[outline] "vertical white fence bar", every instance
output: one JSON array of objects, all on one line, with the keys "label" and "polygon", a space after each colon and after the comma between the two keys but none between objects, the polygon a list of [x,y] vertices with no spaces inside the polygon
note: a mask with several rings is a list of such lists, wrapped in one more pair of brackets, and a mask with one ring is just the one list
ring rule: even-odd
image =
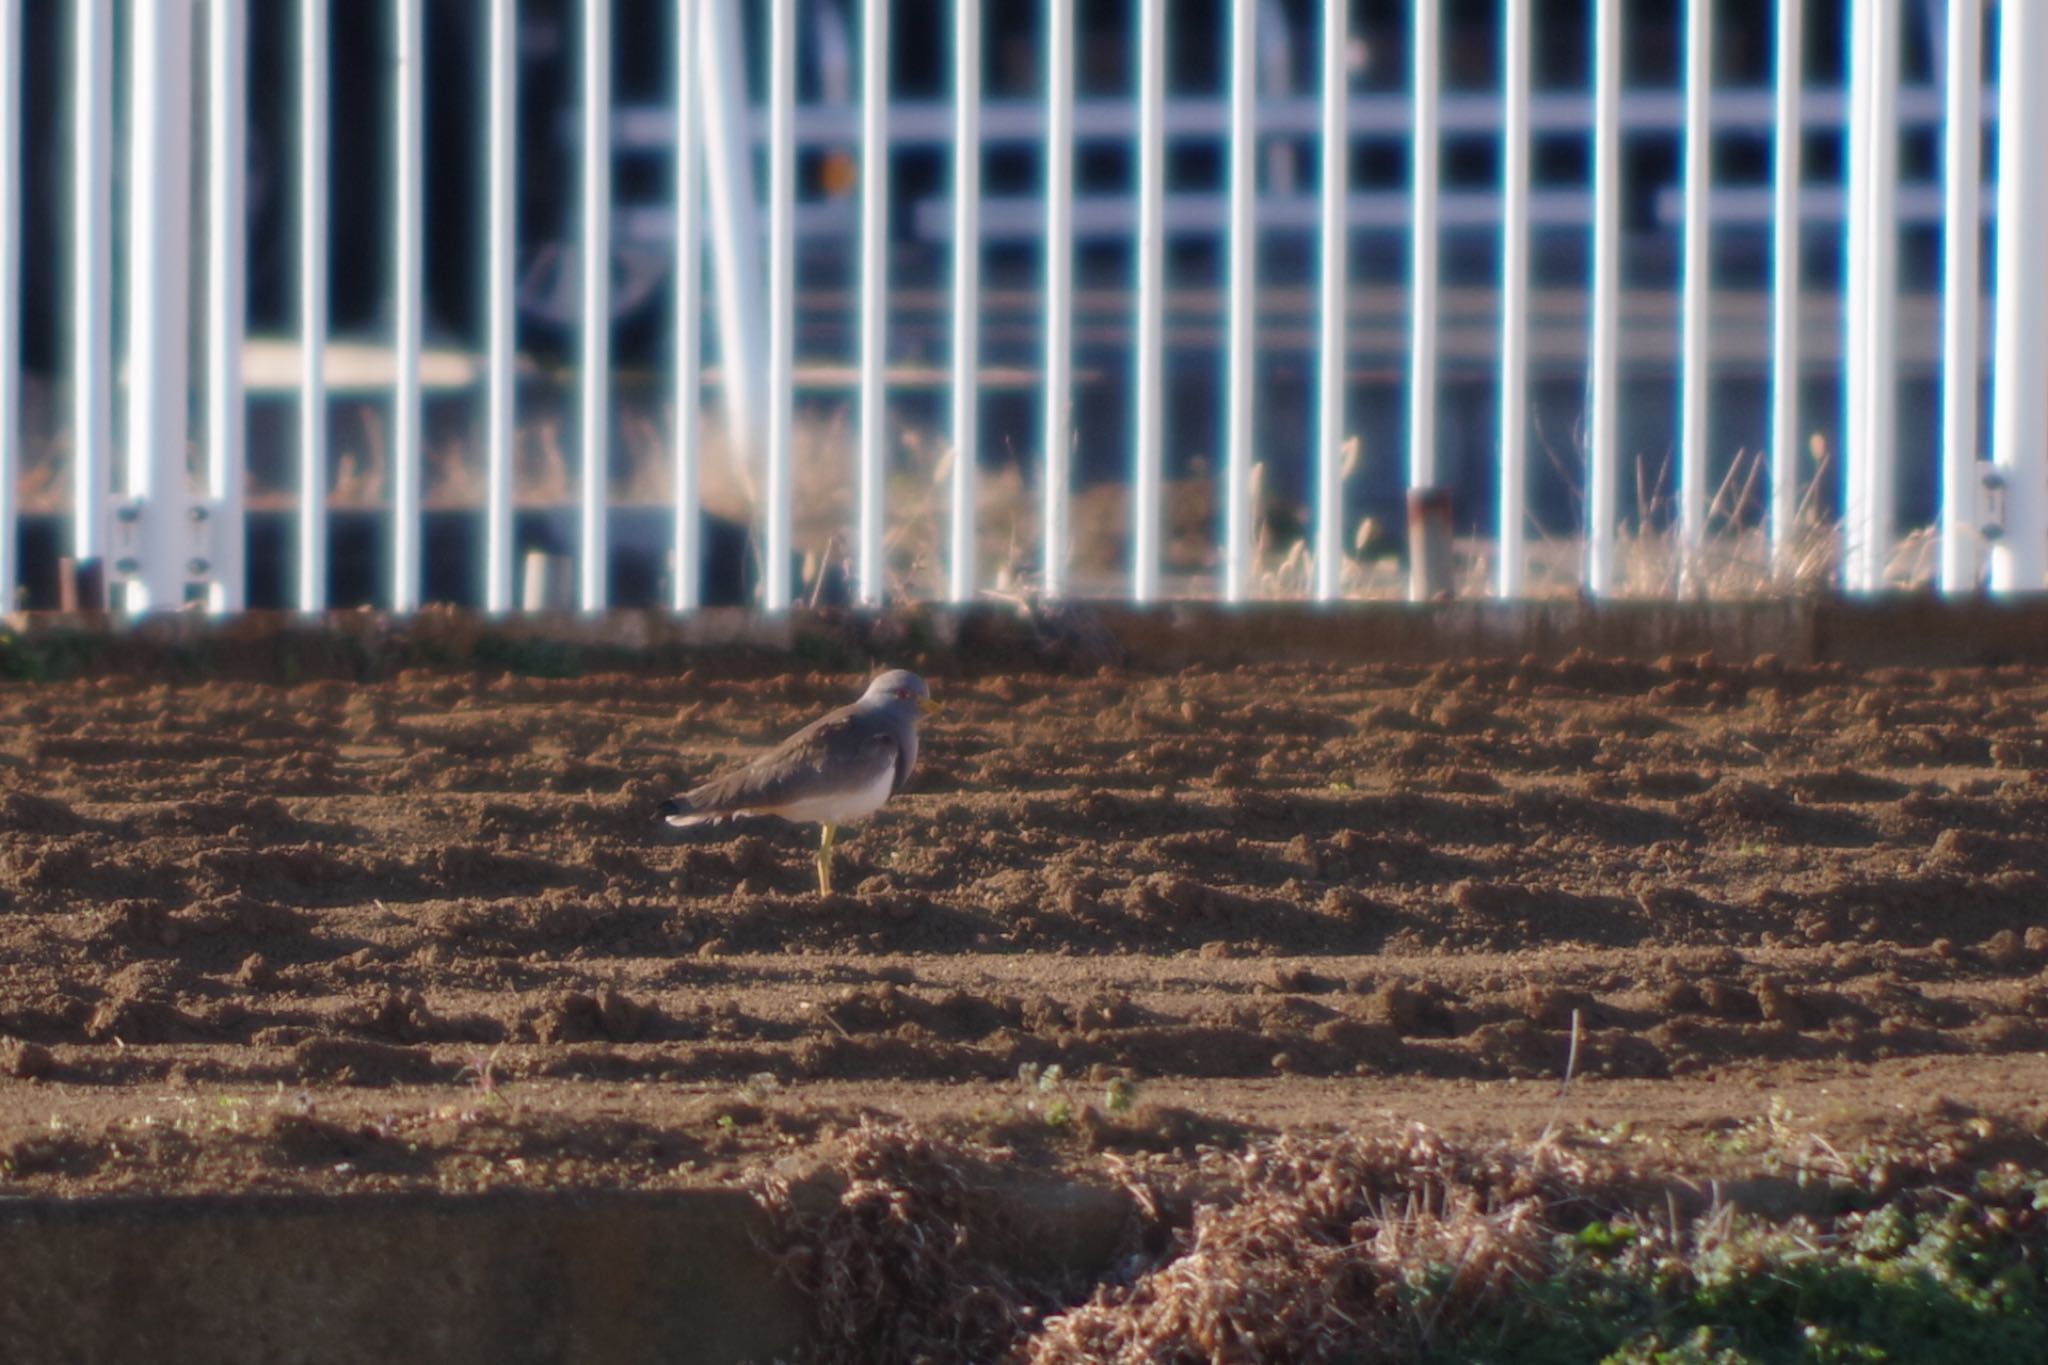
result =
[{"label": "vertical white fence bar", "polygon": [[1154,601],[1159,590],[1162,453],[1164,257],[1164,179],[1165,25],[1164,0],[1140,0],[1138,107],[1138,213],[1134,251],[1137,274],[1135,380],[1132,397],[1136,408],[1133,492],[1132,599],[1140,604]]},{"label": "vertical white fence bar", "polygon": [[1841,347],[1841,379],[1844,397],[1843,431],[1840,472],[1844,487],[1841,556],[1836,572],[1843,585],[1850,585],[1855,551],[1850,542],[1866,518],[1863,468],[1854,448],[1861,435],[1864,407],[1863,389],[1868,374],[1864,362],[1864,340],[1870,324],[1870,298],[1864,283],[1870,216],[1866,207],[1870,178],[1866,165],[1870,141],[1867,133],[1870,63],[1865,51],[1870,31],[1866,19],[1852,9],[1846,17],[1847,115],[1843,134],[1845,161],[1844,274],[1842,308],[1845,331]]},{"label": "vertical white fence bar", "polygon": [[394,393],[390,601],[395,612],[410,612],[420,605],[423,589],[421,547],[422,388],[421,383],[423,250],[424,245],[423,30],[422,0],[397,0],[394,11],[396,63],[394,279],[396,371]]},{"label": "vertical white fence bar", "polygon": [[1074,0],[1047,0],[1046,74],[1048,107],[1045,158],[1047,217],[1045,240],[1045,410],[1043,592],[1048,599],[1064,596],[1069,512],[1073,291],[1073,236]]},{"label": "vertical white fence bar", "polygon": [[76,0],[73,95],[77,106],[71,229],[73,245],[72,309],[74,482],[72,556],[81,562],[102,557],[105,548],[111,396],[111,244],[110,195],[112,152],[112,0]]},{"label": "vertical white fence bar", "polygon": [[1348,122],[1349,0],[1330,0],[1325,4],[1322,43],[1319,332],[1318,410],[1314,478],[1315,494],[1314,597],[1321,602],[1337,599],[1341,588],[1344,507],[1343,450],[1348,367],[1347,290],[1349,236],[1346,211],[1350,144]]},{"label": "vertical white fence bar", "polygon": [[1501,343],[1497,593],[1504,598],[1520,597],[1525,591],[1527,473],[1529,424],[1528,397],[1530,210],[1531,0],[1504,0],[1503,13],[1505,77]]},{"label": "vertical white fence bar", "polygon": [[1440,0],[1417,0],[1414,10],[1411,253],[1411,321],[1408,477],[1409,488],[1436,487],[1440,481],[1437,441],[1438,343],[1441,289],[1439,264],[1440,176],[1441,39],[1442,17]]},{"label": "vertical white fence bar", "polygon": [[1684,222],[1682,293],[1679,465],[1681,571],[1679,589],[1698,591],[1710,478],[1707,426],[1710,352],[1711,226],[1709,214],[1713,136],[1710,118],[1712,70],[1713,0],[1687,0],[1686,14]]},{"label": "vertical white fence bar", "polygon": [[1793,568],[1795,530],[1799,512],[1801,335],[1800,330],[1802,227],[1801,158],[1803,131],[1803,0],[1780,0],[1777,9],[1773,211],[1773,280],[1769,538],[1774,572],[1783,577]]},{"label": "vertical white fence bar", "polygon": [[487,414],[485,499],[485,606],[490,613],[508,612],[513,607],[513,448],[516,405],[514,279],[517,226],[516,174],[517,0],[492,0],[489,21],[487,167]]},{"label": "vertical white fence bar", "polygon": [[1983,0],[1948,0],[1944,159],[1945,191],[1942,478],[1939,575],[1942,591],[1952,594],[1975,592],[1982,573],[1982,542],[1979,526],[1979,421],[1981,272],[1981,150],[1983,131],[1981,100]]},{"label": "vertical white fence bar", "polygon": [[247,111],[247,0],[211,0],[209,7],[207,349],[207,488],[212,507],[210,610],[219,613],[239,612],[246,603],[243,488],[245,453],[245,399],[241,364],[245,330],[245,179]]},{"label": "vertical white fence bar", "polygon": [[1232,0],[1230,12],[1229,194],[1226,413],[1224,599],[1240,603],[1250,594],[1252,525],[1258,511],[1251,503],[1256,327],[1257,170],[1259,149],[1256,127],[1259,0]]},{"label": "vertical white fence bar", "polygon": [[676,0],[676,154],[675,173],[676,219],[674,379],[675,429],[672,607],[679,612],[695,611],[701,604],[701,561],[700,470],[702,295],[701,81],[696,70],[695,55],[702,37],[697,15],[700,0]]},{"label": "vertical white fence bar", "polygon": [[1846,430],[1847,488],[1844,584],[1850,591],[1871,592],[1882,587],[1894,521],[1896,490],[1896,219],[1898,51],[1900,20],[1899,0],[1868,0],[1855,6],[1849,167],[1851,216],[1848,271],[1850,330],[1846,352],[1851,403]]},{"label": "vertical white fence bar", "polygon": [[19,0],[0,0],[0,613],[15,608],[17,579],[16,492],[19,464],[20,426],[19,413],[21,328],[19,252],[20,248],[22,67],[20,46],[22,29]]},{"label": "vertical white fence bar", "polygon": [[1586,476],[1587,538],[1585,589],[1596,597],[1614,592],[1619,480],[1620,180],[1621,0],[1597,0],[1595,44],[1593,277],[1589,442]]},{"label": "vertical white fence bar", "polygon": [[756,198],[746,63],[738,0],[698,0],[700,39],[696,54],[698,109],[703,118],[704,169],[713,248],[723,413],[731,462],[751,483],[760,456],[757,414],[765,402],[765,354],[758,212]]},{"label": "vertical white fence bar", "polygon": [[611,66],[612,28],[610,0],[583,0],[582,65],[582,297],[580,565],[580,605],[585,612],[603,611],[608,599],[611,279]]},{"label": "vertical white fence bar", "polygon": [[793,442],[794,217],[794,60],[796,19],[794,0],[771,0],[769,35],[770,93],[769,144],[769,336],[767,465],[764,483],[764,609],[773,612],[787,609],[792,599],[790,563]]},{"label": "vertical white fence bar", "polygon": [[865,0],[862,40],[862,131],[860,219],[859,458],[857,528],[857,577],[860,602],[878,606],[884,598],[883,529],[887,453],[884,367],[886,356],[888,303],[889,71],[889,0]]},{"label": "vertical white fence bar", "polygon": [[328,582],[326,506],[327,476],[327,405],[325,370],[330,245],[328,216],[329,132],[328,84],[329,0],[300,0],[299,249],[300,333],[299,610],[317,612],[326,606]]},{"label": "vertical white fence bar", "polygon": [[949,565],[949,598],[956,602],[971,602],[977,594],[979,565],[978,544],[979,326],[981,255],[980,228],[982,151],[979,110],[983,53],[981,0],[959,0],[955,7],[955,135],[953,177],[953,350],[951,375],[953,470]]},{"label": "vertical white fence bar", "polygon": [[132,126],[128,183],[128,388],[126,491],[142,501],[140,563],[126,585],[126,606],[131,610],[180,608],[187,571],[192,493],[186,466],[191,117],[192,0],[154,0],[136,7],[130,58]]},{"label": "vertical white fence bar", "polygon": [[2040,54],[2048,50],[2048,8],[2028,0],[2010,0],[2001,6],[1999,120],[1993,438],[1994,458],[2005,480],[2005,533],[1993,558],[1992,586],[2001,593],[2040,590],[2048,567],[2048,406],[2048,261],[2040,248],[2048,225],[2048,86],[2037,69]]},{"label": "vertical white fence bar", "polygon": [[1897,432],[1898,161],[1899,153],[1898,104],[1903,33],[1901,0],[1876,0],[1872,55],[1875,65],[1870,113],[1874,173],[1871,180],[1872,227],[1869,284],[1872,311],[1869,343],[1871,380],[1866,391],[1871,436],[1868,481],[1871,524],[1861,543],[1865,546],[1868,587],[1881,588],[1896,523],[1898,437]]}]

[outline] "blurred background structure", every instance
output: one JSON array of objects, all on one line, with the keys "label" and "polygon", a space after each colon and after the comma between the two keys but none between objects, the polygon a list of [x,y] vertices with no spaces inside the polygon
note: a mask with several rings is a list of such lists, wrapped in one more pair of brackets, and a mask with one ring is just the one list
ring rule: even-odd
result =
[{"label": "blurred background structure", "polygon": [[2048,6],[1997,0],[1032,0],[0,0],[0,586],[15,605],[156,608],[673,605],[1047,595],[1119,598],[1752,593],[1827,587],[2040,590],[2048,561],[2048,83],[1996,80],[2048,53]]}]

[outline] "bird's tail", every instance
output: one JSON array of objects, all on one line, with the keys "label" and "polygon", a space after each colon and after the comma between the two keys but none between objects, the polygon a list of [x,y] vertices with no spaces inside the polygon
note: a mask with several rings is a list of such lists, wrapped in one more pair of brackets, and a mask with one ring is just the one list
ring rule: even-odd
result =
[{"label": "bird's tail", "polygon": [[697,810],[687,794],[671,796],[659,804],[656,813],[658,818],[675,827],[686,827],[702,823],[717,817]]}]

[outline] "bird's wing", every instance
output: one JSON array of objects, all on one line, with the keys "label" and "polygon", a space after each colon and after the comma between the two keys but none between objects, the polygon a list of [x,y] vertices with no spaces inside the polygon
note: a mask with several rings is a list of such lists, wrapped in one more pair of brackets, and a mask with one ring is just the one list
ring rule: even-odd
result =
[{"label": "bird's wing", "polygon": [[775,749],[736,770],[710,780],[687,793],[688,814],[706,818],[743,812],[769,813],[802,800],[870,787],[883,773],[893,773],[899,762],[899,744],[890,727],[863,713],[843,711],[830,714],[798,732]]},{"label": "bird's wing", "polygon": [[893,731],[895,742],[894,775],[891,790],[892,795],[902,791],[910,777],[918,756],[918,737],[915,725],[911,723]]}]

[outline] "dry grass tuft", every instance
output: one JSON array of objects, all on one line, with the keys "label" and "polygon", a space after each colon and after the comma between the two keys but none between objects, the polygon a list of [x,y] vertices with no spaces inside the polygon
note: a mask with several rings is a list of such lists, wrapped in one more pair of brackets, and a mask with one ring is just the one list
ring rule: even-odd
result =
[{"label": "dry grass tuft", "polygon": [[1817,435],[1810,442],[1811,469],[1801,487],[1794,522],[1782,554],[1773,554],[1765,524],[1764,492],[1769,461],[1764,451],[1738,450],[1706,504],[1704,533],[1697,544],[1689,544],[1677,526],[1680,514],[1670,458],[1661,461],[1653,475],[1640,457],[1635,470],[1638,517],[1618,529],[1616,555],[1622,594],[1638,596],[1743,597],[1810,594],[1832,585],[1838,574],[1843,528],[1827,516],[1821,501],[1832,461],[1826,443]]},{"label": "dry grass tuft", "polygon": [[1156,1254],[1133,1254],[1082,1303],[1083,1283],[1021,1277],[1016,1246],[994,1222],[990,1192],[1006,1184],[1004,1153],[896,1128],[864,1125],[827,1151],[824,1175],[761,1178],[754,1189],[779,1229],[787,1273],[815,1303],[821,1361],[1229,1362],[1350,1360],[1366,1355],[1412,1355],[1456,1334],[1509,1289],[1544,1275],[1556,1226],[1550,1215],[1565,1200],[1584,1196],[1589,1172],[1563,1149],[1464,1148],[1418,1126],[1396,1136],[1317,1142],[1287,1137],[1234,1152],[1205,1151],[1190,1218],[1185,1190],[1151,1190],[1124,1169]]},{"label": "dry grass tuft", "polygon": [[[777,1226],[786,1272],[815,1305],[818,1347],[810,1359],[821,1362],[989,1361],[1001,1358],[1059,1300],[1056,1285],[1025,1284],[1007,1267],[1015,1262],[1003,1229],[993,1224],[985,1192],[999,1182],[1006,1156],[996,1150],[931,1138],[907,1129],[865,1125],[841,1137],[825,1154],[825,1171],[800,1182],[776,1173],[757,1178],[753,1191]],[[1069,1284],[1065,1302],[1077,1296],[1078,1286]]]},{"label": "dry grass tuft", "polygon": [[1552,1229],[1545,1210],[1580,1173],[1562,1157],[1530,1157],[1509,1152],[1474,1153],[1419,1127],[1396,1137],[1317,1144],[1288,1139],[1229,1158],[1224,1177],[1239,1190],[1230,1203],[1200,1205],[1167,1259],[1131,1282],[1101,1287],[1087,1304],[1050,1319],[1025,1354],[1033,1365],[1073,1362],[1332,1362],[1410,1353],[1455,1330],[1511,1284],[1541,1273]]}]

